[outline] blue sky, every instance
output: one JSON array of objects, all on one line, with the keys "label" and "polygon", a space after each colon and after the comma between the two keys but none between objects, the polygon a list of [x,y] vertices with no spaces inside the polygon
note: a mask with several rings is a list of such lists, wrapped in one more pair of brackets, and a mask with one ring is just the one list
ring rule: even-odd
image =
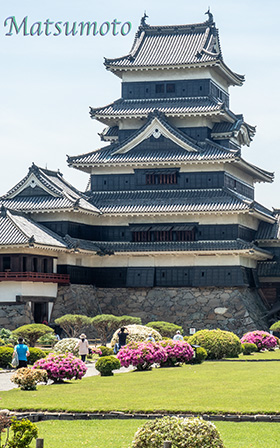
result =
[{"label": "blue sky", "polygon": [[[89,106],[99,107],[120,97],[120,80],[103,67],[103,57],[117,57],[128,53],[145,8],[150,18],[146,21],[152,25],[194,23],[205,21],[209,1],[174,0],[170,2],[159,0],[136,2],[126,0],[99,2],[88,0],[72,1],[0,0],[0,89],[1,97],[0,120],[0,149],[2,157],[0,167],[0,194],[4,194],[24,176],[32,162],[40,166],[62,171],[66,179],[80,189],[85,189],[89,176],[67,167],[66,154],[75,155],[89,152],[103,145],[97,134],[105,127],[89,118]],[[256,199],[269,207],[280,208],[280,154],[279,134],[280,74],[280,28],[279,24],[280,4],[277,0],[256,1],[246,0],[212,0],[211,7],[216,24],[219,29],[222,48],[225,61],[233,70],[246,76],[245,86],[231,88],[231,109],[236,113],[243,113],[247,122],[257,126],[257,134],[250,148],[243,148],[243,158],[267,170],[275,172],[275,183],[258,185]],[[123,23],[129,20],[132,24],[132,30],[126,37],[109,34],[105,36],[24,36],[20,35],[6,36],[9,27],[4,27],[4,20],[10,16],[15,16],[18,23],[27,15],[29,27],[35,22],[47,20],[67,22],[96,21],[100,24],[116,19]]]}]

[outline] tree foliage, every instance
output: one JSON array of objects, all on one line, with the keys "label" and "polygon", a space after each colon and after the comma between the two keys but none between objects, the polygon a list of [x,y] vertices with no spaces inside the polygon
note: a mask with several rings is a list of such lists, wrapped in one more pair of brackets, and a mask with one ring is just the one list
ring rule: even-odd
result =
[{"label": "tree foliage", "polygon": [[65,332],[69,338],[73,338],[78,337],[80,333],[90,326],[91,322],[91,318],[87,316],[83,315],[73,314],[67,314],[55,320],[55,324],[59,325]]},{"label": "tree foliage", "polygon": [[129,325],[136,324],[141,324],[141,319],[136,317],[123,315],[124,316],[117,316],[109,314],[103,314],[95,316],[93,319],[92,317],[91,323],[94,328],[98,334],[98,335],[101,340],[102,344],[106,345],[107,341],[111,339],[112,335],[118,328]]},{"label": "tree foliage", "polygon": [[42,336],[48,333],[54,333],[54,330],[46,325],[42,324],[27,324],[29,325],[24,325],[20,327],[13,331],[13,336],[20,337],[21,337],[26,341],[29,346],[34,347],[36,342]]},{"label": "tree foliage", "polygon": [[145,325],[148,327],[150,327],[154,329],[160,333],[162,337],[167,337],[171,338],[175,335],[178,330],[183,334],[183,328],[180,326],[173,323],[162,321],[153,321],[155,322],[150,322]]}]

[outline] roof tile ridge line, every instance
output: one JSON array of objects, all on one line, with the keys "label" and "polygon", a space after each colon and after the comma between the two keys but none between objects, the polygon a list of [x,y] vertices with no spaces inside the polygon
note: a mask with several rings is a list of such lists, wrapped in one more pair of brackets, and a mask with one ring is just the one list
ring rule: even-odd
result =
[{"label": "roof tile ridge line", "polygon": [[274,180],[275,172],[270,172],[263,169],[255,165],[250,162],[249,162],[242,157],[240,155],[239,160],[245,164],[250,166],[251,168],[255,169],[261,173],[265,174],[263,175],[268,175],[268,176],[273,178]]},{"label": "roof tile ridge line", "polygon": [[[8,209],[6,209],[6,216],[13,225],[15,226],[19,233],[25,237],[26,237],[28,243],[29,238],[30,238],[18,225],[14,220],[13,217],[13,213]],[[18,215],[22,217],[23,217],[28,220],[29,220],[28,218],[22,215]]]},{"label": "roof tile ridge line", "polygon": [[107,107],[112,106],[117,103],[122,101],[123,99],[124,98],[120,98],[112,102],[107,104],[107,105],[95,108],[91,106],[88,107],[90,107],[90,111],[89,113],[91,117],[92,118],[93,118],[92,116],[94,112],[92,111],[98,111]]},{"label": "roof tile ridge line", "polygon": [[[23,218],[36,227],[40,228],[39,229],[53,238],[57,240],[61,243],[63,243],[63,238],[50,229],[49,229],[43,225],[43,224],[36,221],[33,221],[30,217],[26,216],[22,213],[20,213],[16,212],[15,215],[21,217],[19,218]],[[30,237],[23,232],[22,233],[29,239]],[[17,224],[15,223],[14,223],[15,225]]]},{"label": "roof tile ridge line", "polygon": [[198,192],[202,191],[203,192],[207,191],[216,192],[222,192],[226,187],[222,187],[218,188],[209,188],[199,189],[201,188],[193,189],[175,189],[161,190],[163,189],[157,190],[119,190],[101,191],[97,191],[91,192],[91,196],[94,195],[103,195],[115,193],[117,194],[134,193],[166,193],[168,192],[173,193],[178,192],[176,193],[185,192]]},{"label": "roof tile ridge line", "polygon": [[[39,167],[37,167],[38,169],[38,174],[37,176],[38,180],[42,182],[44,186],[44,182],[39,178],[42,177],[43,179],[43,180],[51,185],[51,188],[46,185],[45,185],[46,187],[55,190],[53,191],[62,196],[63,196],[63,190],[62,190],[50,179],[48,174],[45,173],[43,168]],[[56,173],[54,172],[53,172],[54,174]],[[36,174],[35,175],[36,177]]]},{"label": "roof tile ridge line", "polygon": [[98,148],[90,152],[75,156],[71,156],[67,155],[67,163],[69,163],[74,159],[85,157],[87,157],[99,151],[107,149],[108,150],[112,149],[113,146],[115,146],[115,143],[110,144],[103,146],[105,147]]},{"label": "roof tile ridge line", "polygon": [[[104,66],[109,65],[116,61],[120,61],[123,59],[130,58],[131,56],[134,57],[133,53],[136,53],[137,50],[144,37],[143,34],[145,34],[145,30],[139,26],[135,34],[133,42],[131,48],[128,53],[122,56],[115,58],[104,58]],[[139,43],[137,42],[140,41]]]},{"label": "roof tile ridge line", "polygon": [[20,188],[28,178],[29,174],[28,172],[27,175],[21,180],[13,187],[9,190],[8,191],[5,195],[1,196],[1,199],[5,199],[6,200],[8,196],[9,196]]},{"label": "roof tile ridge line", "polygon": [[217,143],[212,140],[208,139],[210,138],[205,138],[205,140],[204,141],[212,146],[213,146],[218,149],[224,152],[228,153],[232,153],[234,156],[234,154],[238,155],[240,151],[239,150],[229,149]]},{"label": "roof tile ridge line", "polygon": [[121,98],[106,106],[102,106],[105,108],[111,105],[111,104],[124,103],[138,103],[153,102],[157,102],[168,101],[166,102],[178,101],[195,100],[209,100],[217,104],[224,104],[223,102],[212,95],[204,95],[202,96],[187,96],[173,97],[151,98]]},{"label": "roof tile ridge line", "polygon": [[191,137],[186,134],[185,134],[176,127],[175,127],[170,123],[169,123],[164,114],[158,116],[158,120],[170,130],[171,128],[171,132],[175,133],[175,136],[177,133],[179,137],[184,141],[189,144],[197,150],[197,152],[200,152],[202,148],[199,146],[198,142]]}]

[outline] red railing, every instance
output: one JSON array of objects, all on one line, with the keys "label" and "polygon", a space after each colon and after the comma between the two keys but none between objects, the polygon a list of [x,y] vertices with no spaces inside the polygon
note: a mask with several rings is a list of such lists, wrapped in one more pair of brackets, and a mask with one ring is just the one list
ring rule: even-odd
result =
[{"label": "red railing", "polygon": [[67,274],[45,273],[31,272],[13,272],[7,271],[9,272],[0,272],[0,281],[25,281],[38,282],[42,282],[47,283],[45,282],[64,284],[69,284],[70,280],[70,276]]}]

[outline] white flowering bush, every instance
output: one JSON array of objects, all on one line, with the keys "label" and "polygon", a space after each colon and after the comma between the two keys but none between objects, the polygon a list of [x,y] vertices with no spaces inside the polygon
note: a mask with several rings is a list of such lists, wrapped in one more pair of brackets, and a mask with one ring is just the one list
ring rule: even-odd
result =
[{"label": "white flowering bush", "polygon": [[47,370],[39,369],[35,370],[27,368],[20,368],[15,372],[11,378],[11,381],[18,385],[22,390],[36,390],[36,387],[38,383],[43,382],[47,383],[48,379],[48,375],[46,371]]},{"label": "white flowering bush", "polygon": [[64,338],[55,344],[52,351],[55,353],[62,354],[71,353],[75,355],[76,356],[78,356],[78,348],[75,348],[79,340],[78,338]]},{"label": "white flowering bush", "polygon": [[166,417],[146,422],[143,426],[138,429],[134,436],[134,439],[130,448],[162,448],[164,441],[172,441],[172,448],[225,448],[220,435],[214,424],[206,421],[200,418],[189,418]]},{"label": "white flowering bush", "polygon": [[[132,342],[141,342],[146,341],[146,340],[150,334],[154,337],[155,341],[159,341],[162,340],[160,333],[152,328],[140,325],[139,325],[133,324],[135,325],[127,325],[125,328],[128,330],[129,334],[126,341],[127,343]],[[119,342],[118,335],[120,329],[118,329],[113,335],[111,342],[111,346],[114,347],[115,343]]]}]

